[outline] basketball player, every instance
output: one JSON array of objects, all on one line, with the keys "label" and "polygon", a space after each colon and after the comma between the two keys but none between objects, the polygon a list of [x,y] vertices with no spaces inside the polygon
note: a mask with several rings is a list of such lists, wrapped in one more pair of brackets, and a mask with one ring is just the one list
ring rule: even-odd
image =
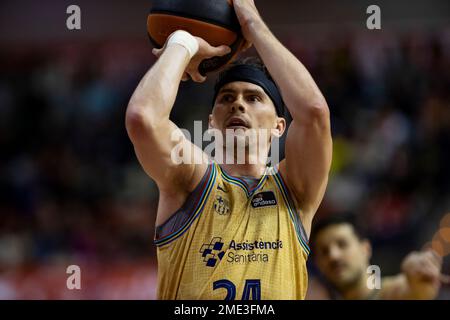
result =
[{"label": "basketball player", "polygon": [[[265,163],[246,161],[255,156],[245,144],[245,164],[209,162],[206,154],[180,134],[177,139],[172,139],[172,133],[177,131],[177,127],[169,118],[181,80],[206,81],[198,71],[199,63],[204,59],[227,54],[231,50],[227,46],[212,47],[203,40],[180,30],[171,35],[162,50],[153,50],[158,59],[141,81],[130,100],[126,114],[126,127],[139,161],[146,173],[155,180],[159,190],[159,204],[157,213],[155,242],[157,246],[158,266],[158,299],[241,299],[245,300],[274,299],[304,299],[307,287],[306,261],[309,253],[308,240],[312,219],[323,197],[327,183],[332,154],[329,111],[326,101],[308,71],[275,37],[263,21],[252,0],[234,0],[233,4],[247,42],[254,45],[265,65],[238,63],[221,73],[215,87],[213,107],[209,119],[209,126],[221,131],[224,136],[231,131],[237,141],[253,130],[270,130],[275,133],[263,142],[268,146],[274,137],[282,135],[286,128],[282,107],[287,106],[293,118],[287,135],[285,157],[276,168],[266,167]],[[206,160],[201,163],[193,161],[174,162],[171,156],[173,149],[181,144],[193,151],[191,156]]]},{"label": "basketball player", "polygon": [[402,274],[382,278],[380,288],[372,287],[367,284],[368,277],[374,275],[367,271],[371,254],[371,246],[368,240],[364,238],[358,227],[351,219],[344,217],[333,217],[317,223],[313,229],[312,238],[314,242],[314,260],[329,287],[329,294],[319,297],[314,292],[310,294],[316,299],[325,299],[329,298],[340,299],[434,299],[438,294],[441,282],[448,282],[447,277],[441,276],[442,258],[431,250],[410,253],[404,259],[401,266]]}]

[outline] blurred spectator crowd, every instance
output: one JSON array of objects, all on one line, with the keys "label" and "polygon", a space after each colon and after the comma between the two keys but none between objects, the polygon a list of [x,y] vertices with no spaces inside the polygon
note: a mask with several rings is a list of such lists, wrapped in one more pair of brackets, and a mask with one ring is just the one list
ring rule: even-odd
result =
[{"label": "blurred spectator crowd", "polygon": [[[120,262],[152,264],[157,257],[152,243],[158,190],[140,168],[126,134],[124,119],[127,102],[142,76],[154,61],[149,43],[143,42],[111,41],[79,44],[62,43],[49,46],[0,48],[0,55],[0,267],[0,298],[2,294],[2,283],[22,270],[55,263],[101,265],[105,269]],[[374,244],[374,261],[387,273],[398,272],[401,259],[410,251],[419,249],[431,240],[443,215],[450,210],[450,45],[447,33],[420,34],[407,34],[335,37],[313,43],[306,43],[292,36],[281,39],[309,69],[325,96],[331,109],[334,146],[333,165],[326,197],[318,213],[318,218],[347,211],[356,213]],[[190,128],[195,120],[206,120],[210,107],[213,80],[203,84],[183,83],[172,117],[180,127]]]}]

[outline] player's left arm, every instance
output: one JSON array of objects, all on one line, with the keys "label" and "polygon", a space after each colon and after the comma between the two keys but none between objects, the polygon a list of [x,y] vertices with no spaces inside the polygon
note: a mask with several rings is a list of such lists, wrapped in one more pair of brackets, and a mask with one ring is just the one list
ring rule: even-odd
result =
[{"label": "player's left arm", "polygon": [[402,273],[396,276],[388,277],[383,280],[380,295],[380,299],[391,300],[417,300],[430,300],[435,298],[438,294],[443,275],[441,275],[442,261],[441,257],[431,250],[417,252],[413,252],[406,256],[402,263]]},{"label": "player's left arm", "polygon": [[233,0],[234,5],[245,39],[254,45],[273,78],[279,87],[284,101],[293,118],[287,135],[285,152],[286,158],[280,164],[280,171],[294,196],[298,206],[303,213],[301,217],[306,228],[310,228],[312,219],[321,202],[325,192],[332,156],[332,144],[329,109],[325,99],[312,77],[305,67],[288,49],[284,47],[272,33],[262,19],[257,10],[253,0]]}]

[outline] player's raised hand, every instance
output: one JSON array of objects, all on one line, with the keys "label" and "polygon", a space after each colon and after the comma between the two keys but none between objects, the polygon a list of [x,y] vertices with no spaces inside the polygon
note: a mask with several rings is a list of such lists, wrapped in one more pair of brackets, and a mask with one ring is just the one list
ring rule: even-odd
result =
[{"label": "player's raised hand", "polygon": [[435,251],[428,249],[423,251],[410,253],[404,260],[402,264],[402,270],[408,280],[409,286],[409,290],[413,291],[413,296],[422,299],[432,299],[437,296],[438,293],[443,280],[441,272],[442,266],[442,258]]},{"label": "player's raised hand", "polygon": [[[195,82],[199,82],[200,83],[205,81],[206,77],[200,74],[199,70],[199,66],[202,61],[216,56],[223,56],[231,52],[231,48],[225,45],[220,46],[216,47],[212,46],[207,42],[203,39],[199,37],[194,37],[198,42],[199,48],[197,52],[191,59],[183,75],[182,80],[185,81],[191,79]],[[159,49],[153,49],[152,52],[158,59],[166,48],[166,43],[163,48]]]},{"label": "player's raised hand", "polygon": [[417,281],[422,281],[431,282],[437,285],[441,282],[441,278],[442,258],[437,253],[432,250],[428,249],[423,251],[410,253],[404,260],[402,264],[402,269],[405,274],[409,280],[416,282]]},{"label": "player's raised hand", "polygon": [[238,19],[241,26],[241,29],[246,42],[243,47],[244,52],[247,49],[252,46],[252,34],[251,29],[255,24],[257,22],[261,22],[262,18],[258,11],[254,2],[254,0],[232,0],[233,5]]},{"label": "player's raised hand", "polygon": [[196,82],[204,82],[207,78],[199,73],[199,66],[203,60],[218,56],[223,56],[231,52],[231,48],[225,45],[223,45],[216,47],[211,46],[210,44],[203,39],[199,37],[195,37],[199,44],[199,49],[197,53],[191,60],[191,61],[186,69],[187,76],[188,74],[192,80]]}]

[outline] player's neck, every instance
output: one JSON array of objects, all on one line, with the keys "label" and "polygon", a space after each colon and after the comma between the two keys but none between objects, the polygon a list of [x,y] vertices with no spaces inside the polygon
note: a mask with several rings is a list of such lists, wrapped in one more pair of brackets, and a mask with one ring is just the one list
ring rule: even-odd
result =
[{"label": "player's neck", "polygon": [[221,168],[228,174],[235,177],[249,177],[260,178],[264,173],[266,169],[267,155],[261,155],[256,152],[251,152],[247,147],[243,156],[239,157],[237,152],[231,152],[227,149],[224,149],[224,160],[222,165],[221,163]]},{"label": "player's neck", "polygon": [[259,178],[264,174],[266,167],[264,164],[221,164],[221,168],[229,175],[236,177],[250,177]]},{"label": "player's neck", "polygon": [[354,286],[348,288],[342,292],[341,293],[342,297],[346,300],[363,300],[370,296],[372,292],[372,290],[368,288],[367,284],[367,280],[366,277],[362,276],[357,283],[356,282]]}]

